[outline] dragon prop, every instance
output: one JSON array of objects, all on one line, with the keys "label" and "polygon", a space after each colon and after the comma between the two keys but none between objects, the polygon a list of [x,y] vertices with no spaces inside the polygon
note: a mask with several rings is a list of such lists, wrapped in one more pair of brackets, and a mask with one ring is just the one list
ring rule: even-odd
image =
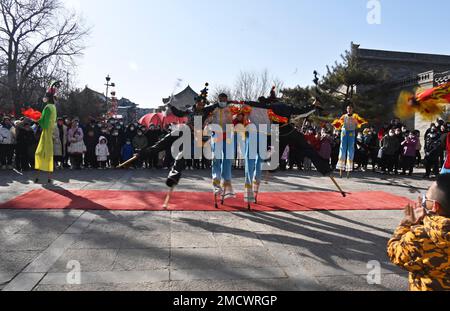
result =
[{"label": "dragon prop", "polygon": [[400,119],[407,119],[413,117],[417,112],[421,115],[423,119],[431,121],[443,114],[445,109],[445,104],[450,104],[450,82],[424,91],[422,90],[417,91],[415,95],[406,91],[402,91],[399,97],[396,108],[395,113]]}]

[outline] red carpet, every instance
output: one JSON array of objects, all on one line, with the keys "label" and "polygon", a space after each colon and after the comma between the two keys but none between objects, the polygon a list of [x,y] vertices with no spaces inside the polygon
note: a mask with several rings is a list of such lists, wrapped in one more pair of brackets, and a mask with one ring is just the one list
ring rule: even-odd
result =
[{"label": "red carpet", "polygon": [[[65,209],[143,211],[158,211],[163,210],[163,204],[166,193],[156,192],[122,191],[87,191],[51,190],[35,190],[18,197],[6,203],[0,205],[0,209],[41,209],[60,210]],[[259,199],[259,203],[251,205],[254,211],[313,211],[336,210],[396,210],[403,209],[411,200],[383,192],[359,192],[350,194],[344,199],[339,193],[327,192],[297,192],[293,193],[279,192],[277,193],[261,193]],[[213,193],[191,192],[174,192],[170,204],[169,210],[178,211],[215,211]],[[246,210],[246,205],[243,201],[243,195],[239,194],[238,198],[226,201],[225,206],[220,206],[219,211],[231,211]]]}]

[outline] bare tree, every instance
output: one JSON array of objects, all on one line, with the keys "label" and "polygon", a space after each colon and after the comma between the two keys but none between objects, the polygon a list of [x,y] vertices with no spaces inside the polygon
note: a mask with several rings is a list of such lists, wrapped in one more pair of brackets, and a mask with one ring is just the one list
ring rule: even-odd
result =
[{"label": "bare tree", "polygon": [[269,95],[272,87],[275,86],[278,90],[282,89],[283,85],[282,81],[274,77],[269,74],[268,70],[264,70],[260,73],[252,72],[241,72],[237,78],[235,85],[234,97],[239,100],[250,101],[257,101],[260,97]]},{"label": "bare tree", "polygon": [[230,98],[234,97],[233,91],[228,86],[220,85],[216,87],[215,87],[211,93],[210,100],[212,102],[218,102],[219,98],[219,95],[223,93],[228,95]]},{"label": "bare tree", "polygon": [[6,105],[17,110],[17,105],[25,102],[28,98],[32,85],[37,83],[44,87],[44,82],[58,76],[57,72],[61,73],[60,68],[74,66],[74,57],[80,56],[85,48],[83,42],[89,32],[80,22],[79,18],[75,13],[67,11],[59,0],[0,0],[0,72],[4,78],[0,77],[0,83],[7,89]]}]

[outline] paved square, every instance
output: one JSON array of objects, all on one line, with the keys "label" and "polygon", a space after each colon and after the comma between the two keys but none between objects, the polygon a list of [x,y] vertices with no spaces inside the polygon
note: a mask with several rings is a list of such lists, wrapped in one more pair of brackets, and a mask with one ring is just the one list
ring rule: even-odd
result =
[{"label": "paved square", "polygon": [[[288,212],[260,213],[236,212],[153,212],[79,211],[69,210],[47,211],[0,210],[0,290],[66,291],[89,290],[187,290],[239,291],[268,290],[407,290],[407,274],[390,264],[386,254],[386,244],[402,217],[402,211]],[[100,173],[96,171],[60,171],[55,174],[56,184],[52,187],[70,190],[110,190],[165,191],[163,171],[131,171],[111,170]],[[368,173],[361,175],[356,174],[354,178],[338,180],[346,191],[384,191],[412,199],[429,187],[430,182],[414,178],[388,178]],[[311,173],[281,172],[272,176],[262,190],[274,192],[315,191],[335,191],[329,179]],[[41,186],[33,184],[28,180],[31,176],[22,176],[12,172],[7,173],[7,184],[0,187],[0,204]],[[188,172],[177,191],[210,191],[209,171]],[[367,281],[370,260],[381,264],[381,285],[370,285]],[[236,171],[235,185],[238,190],[244,183],[242,171]],[[74,262],[79,264],[81,272],[78,282],[73,283]]]}]

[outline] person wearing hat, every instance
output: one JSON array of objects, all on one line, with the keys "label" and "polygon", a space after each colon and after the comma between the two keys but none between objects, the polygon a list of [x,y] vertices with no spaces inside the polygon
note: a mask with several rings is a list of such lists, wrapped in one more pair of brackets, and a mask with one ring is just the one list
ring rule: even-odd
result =
[{"label": "person wearing hat", "polygon": [[39,172],[44,172],[48,173],[48,183],[52,183],[51,176],[54,170],[54,151],[53,136],[54,128],[56,124],[57,114],[55,103],[55,99],[57,90],[60,86],[60,82],[52,82],[43,100],[43,102],[47,104],[44,109],[41,117],[38,122],[42,130],[42,132],[39,144],[35,154],[35,168],[38,172],[38,176],[36,177],[35,182],[39,182]]}]

